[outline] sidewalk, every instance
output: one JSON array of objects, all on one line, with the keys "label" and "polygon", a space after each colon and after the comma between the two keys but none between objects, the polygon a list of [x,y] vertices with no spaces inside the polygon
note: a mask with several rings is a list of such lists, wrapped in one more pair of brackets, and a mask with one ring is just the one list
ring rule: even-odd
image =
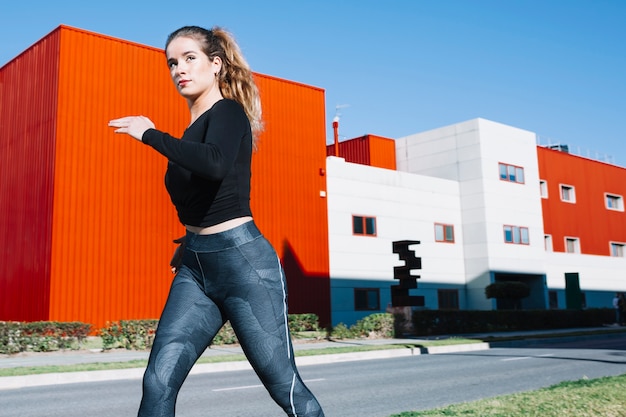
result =
[{"label": "sidewalk", "polygon": [[[626,332],[625,328],[607,326],[599,328],[569,329],[538,331],[487,333],[424,338],[356,340],[322,341],[293,341],[298,366],[361,360],[377,359],[426,354],[435,354],[483,350],[495,346],[502,346],[507,339],[506,346],[512,346],[511,338],[523,338],[527,342],[535,338],[581,339],[595,337],[609,337]],[[31,367],[111,362],[124,362],[147,359],[150,352],[123,350],[105,351],[93,350],[91,351],[74,351],[43,353],[27,353],[8,356],[4,355],[0,356],[0,368]],[[145,368],[140,368],[81,372],[72,372],[4,377],[0,377],[0,390],[57,384],[124,379],[141,379]],[[252,369],[246,360],[233,362],[205,363],[196,364],[190,374],[235,370]],[[322,353],[325,349],[342,347],[361,346],[366,345],[404,345],[406,349],[391,349],[346,353]],[[470,339],[489,340],[489,342],[428,347],[420,347],[424,342],[451,337],[461,337]],[[203,357],[243,354],[239,346],[213,346],[204,352]],[[320,355],[298,356],[297,351],[308,350],[320,350]],[[573,333],[583,333],[575,336],[567,336]]]}]

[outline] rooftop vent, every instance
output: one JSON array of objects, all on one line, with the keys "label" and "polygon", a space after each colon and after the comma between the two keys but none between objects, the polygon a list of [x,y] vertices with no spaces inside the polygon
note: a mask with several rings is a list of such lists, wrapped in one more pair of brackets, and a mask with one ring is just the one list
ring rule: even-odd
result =
[{"label": "rooftop vent", "polygon": [[567,144],[556,144],[552,145],[548,145],[547,148],[559,151],[566,153],[569,153],[569,148]]}]

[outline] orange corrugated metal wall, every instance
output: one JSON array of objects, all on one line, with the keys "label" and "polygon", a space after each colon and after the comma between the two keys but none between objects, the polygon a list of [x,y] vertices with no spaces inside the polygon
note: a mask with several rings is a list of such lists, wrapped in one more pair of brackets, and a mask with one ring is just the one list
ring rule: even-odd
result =
[{"label": "orange corrugated metal wall", "polygon": [[360,137],[351,139],[339,143],[339,156],[343,158],[348,162],[360,164],[369,166],[371,161],[371,155],[369,143],[369,137],[367,135]]},{"label": "orange corrugated metal wall", "polygon": [[[0,284],[0,320],[8,319],[29,321],[44,320],[48,317],[50,272],[49,268],[50,250],[52,193],[54,152],[54,133],[56,117],[57,55],[59,40],[58,33],[53,33],[5,65],[0,70]],[[45,83],[33,83],[35,79],[45,80]]]},{"label": "orange corrugated metal wall", "polygon": [[[396,170],[395,140],[374,135],[365,135],[363,136],[347,140],[339,143],[339,157],[343,158],[348,162],[388,169]],[[326,154],[330,156],[335,154],[335,146],[332,144],[326,146]]]},{"label": "orange corrugated metal wall", "polygon": [[254,216],[261,229],[275,247],[284,264],[289,288],[289,306],[292,313],[317,312],[323,325],[330,323],[330,303],[327,204],[321,193],[326,191],[325,164],[324,90],[264,75],[257,75],[256,79],[261,93],[265,124],[265,131],[259,143],[258,151],[253,157],[252,191],[251,198]]},{"label": "orange corrugated metal wall", "polygon": [[58,114],[54,193],[50,319],[61,321],[81,320],[101,327],[106,321],[124,319],[155,318],[159,316],[171,279],[168,263],[174,245],[165,243],[183,233],[163,185],[166,160],[151,149],[125,135],[115,135],[107,125],[108,120],[126,115],[147,114],[162,131],[182,132],[188,122],[188,110],[170,81],[163,51],[67,27],[61,27]]},{"label": "orange corrugated metal wall", "polygon": [[[547,181],[548,199],[542,199],[544,226],[544,233],[552,236],[553,250],[559,252],[565,252],[565,237],[575,237],[580,239],[581,254],[610,256],[610,242],[626,242],[626,213],[622,211],[606,210],[605,192],[626,197],[626,169],[597,161],[542,147],[537,147],[540,179]],[[560,199],[560,184],[575,186],[576,204],[564,202]]]},{"label": "orange corrugated metal wall", "polygon": [[393,170],[396,170],[396,161],[395,140],[374,135],[369,135],[370,162],[371,166]]},{"label": "orange corrugated metal wall", "polygon": [[[52,207],[41,214],[50,218],[49,313],[36,319],[90,322],[97,329],[110,320],[159,317],[172,278],[167,264],[174,246],[171,240],[183,233],[162,183],[167,161],[151,149],[125,135],[116,136],[106,124],[109,119],[130,114],[146,114],[159,128],[179,137],[188,122],[188,109],[170,81],[162,50],[62,26],[44,39],[57,38],[57,46],[51,54],[59,57],[58,76],[58,104],[47,107],[58,110],[56,131],[50,136],[55,164]],[[258,151],[253,157],[252,206],[257,223],[276,248],[284,263],[289,283],[290,312],[316,312],[322,323],[330,322],[326,202],[319,192],[325,190],[324,163],[324,90],[257,74],[262,97],[266,127]],[[40,85],[49,81],[38,72],[30,75]],[[20,236],[25,229],[13,222],[7,225]],[[25,298],[26,309],[32,312],[36,308]],[[53,185],[49,180],[49,195]]]}]

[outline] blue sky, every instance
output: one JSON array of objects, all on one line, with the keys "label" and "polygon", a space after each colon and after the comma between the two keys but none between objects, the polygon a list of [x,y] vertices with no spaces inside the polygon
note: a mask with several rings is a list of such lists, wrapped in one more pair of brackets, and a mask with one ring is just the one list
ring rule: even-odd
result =
[{"label": "blue sky", "polygon": [[327,142],[332,143],[331,122],[339,105],[341,140],[369,134],[395,138],[479,117],[537,132],[540,143],[567,143],[572,152],[626,166],[626,135],[623,128],[626,117],[626,0],[437,0],[373,1],[369,0],[213,1],[110,0],[98,2],[76,1],[21,0],[0,5],[0,66],[8,62],[59,25],[63,24],[161,48],[168,33],[183,25],[222,26],[234,33],[254,71],[323,88],[326,94]]}]

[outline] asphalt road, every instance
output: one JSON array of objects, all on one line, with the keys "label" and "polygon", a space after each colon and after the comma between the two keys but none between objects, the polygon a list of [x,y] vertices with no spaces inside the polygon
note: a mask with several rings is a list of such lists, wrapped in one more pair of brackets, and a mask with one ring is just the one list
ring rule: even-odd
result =
[{"label": "asphalt road", "polygon": [[[626,337],[602,340],[593,340],[555,346],[546,344],[538,347],[516,348],[495,348],[474,352],[428,355],[304,366],[300,368],[302,376],[321,402],[328,417],[384,417],[407,410],[430,409],[450,404],[545,387],[563,381],[626,374]],[[68,417],[103,416],[118,417],[135,415],[140,396],[140,380],[120,380],[107,382],[71,384],[6,390],[0,393],[0,417]],[[274,404],[251,371],[233,371],[190,376],[179,396],[177,417],[258,417],[283,415],[280,409]]]}]

